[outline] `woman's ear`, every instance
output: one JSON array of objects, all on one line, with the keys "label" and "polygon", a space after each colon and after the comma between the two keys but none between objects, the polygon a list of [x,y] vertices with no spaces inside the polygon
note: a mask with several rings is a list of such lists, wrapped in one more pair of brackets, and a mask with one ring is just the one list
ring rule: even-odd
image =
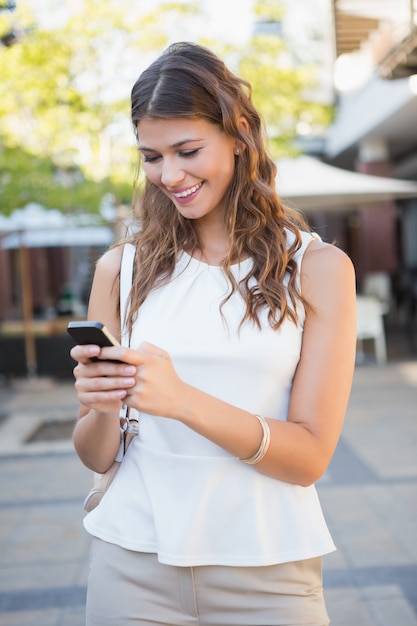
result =
[{"label": "woman's ear", "polygon": [[[249,134],[249,124],[246,118],[242,116],[239,119],[239,126],[242,134],[245,135]],[[246,146],[244,142],[242,141],[236,140],[235,150],[235,154],[237,155],[244,151]]]},{"label": "woman's ear", "polygon": [[249,133],[249,124],[246,118],[242,116],[239,119],[239,125],[246,135],[247,134]]}]

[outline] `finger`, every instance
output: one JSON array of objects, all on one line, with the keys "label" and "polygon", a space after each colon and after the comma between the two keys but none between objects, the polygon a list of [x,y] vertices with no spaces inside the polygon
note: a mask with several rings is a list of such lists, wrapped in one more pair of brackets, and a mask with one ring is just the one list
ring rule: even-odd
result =
[{"label": "finger", "polygon": [[139,352],[130,348],[120,346],[116,347],[110,347],[102,348],[100,352],[99,359],[102,360],[109,360],[123,362],[123,363],[135,366],[142,365],[144,361],[143,355],[141,356]]},{"label": "finger", "polygon": [[99,392],[100,393],[104,392],[105,393],[116,391],[125,391],[135,386],[135,377],[98,377],[88,378],[84,377],[76,380],[75,385],[78,392],[89,393]]},{"label": "finger", "polygon": [[94,357],[94,360],[88,359],[79,361],[74,369],[80,376],[85,376],[89,378],[100,376],[135,376],[137,371],[136,366],[120,361],[115,361],[111,359],[102,359],[101,356],[98,358]]},{"label": "finger", "polygon": [[148,342],[144,342],[139,346],[139,350],[144,353],[147,354],[154,356],[158,356],[162,358],[169,358],[169,354],[165,351],[157,346]]},{"label": "finger", "polygon": [[98,356],[100,353],[100,347],[96,345],[75,345],[70,351],[71,358],[77,361],[86,363],[93,358]]},{"label": "finger", "polygon": [[81,404],[83,406],[95,409],[101,411],[119,411],[126,398],[126,390],[112,390],[114,391],[103,393],[105,392],[78,392],[78,397]]}]

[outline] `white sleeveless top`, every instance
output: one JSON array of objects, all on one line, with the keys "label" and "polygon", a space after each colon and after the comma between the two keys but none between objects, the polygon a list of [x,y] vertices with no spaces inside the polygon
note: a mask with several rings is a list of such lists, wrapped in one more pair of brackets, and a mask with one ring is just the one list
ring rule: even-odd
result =
[{"label": "white sleeveless top", "polygon": [[[180,566],[215,565],[244,566],[261,566],[310,558],[332,552],[335,548],[322,514],[315,487],[301,487],[265,476],[178,421],[140,413],[139,437],[134,439],[112,484],[98,507],[84,518],[85,529],[93,535],[130,550],[156,553],[162,563]],[[224,320],[218,308],[228,291],[228,285],[222,268],[208,265],[182,253],[170,282],[151,292],[140,309],[131,340],[133,349],[146,340],[169,352],[178,375],[187,383],[242,409],[274,419],[286,420],[292,381],[300,356],[305,311],[300,306],[298,326],[286,319],[278,331],[271,330],[264,313],[261,331],[251,322],[245,323],[237,333],[245,308],[242,297],[236,292],[222,308]],[[232,267],[236,279],[245,277],[253,261],[248,259]],[[303,253],[314,236],[302,232],[303,244],[296,256],[299,272]]]}]

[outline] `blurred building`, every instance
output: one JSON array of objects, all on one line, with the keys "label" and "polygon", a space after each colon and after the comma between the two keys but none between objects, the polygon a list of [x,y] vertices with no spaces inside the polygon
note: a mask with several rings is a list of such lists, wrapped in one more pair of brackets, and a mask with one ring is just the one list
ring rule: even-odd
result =
[{"label": "blurred building", "polygon": [[[334,77],[336,115],[334,123],[328,132],[322,157],[327,163],[346,169],[373,175],[413,181],[417,181],[417,0],[331,0],[333,13]],[[416,198],[398,201],[389,196],[385,200],[371,205],[364,204],[345,223],[348,249],[355,263],[360,288],[374,273],[385,273],[390,279],[394,299],[399,306],[404,305],[407,317],[415,318],[417,299],[417,202]]]},{"label": "blurred building", "polygon": [[66,326],[69,320],[78,317],[85,317],[94,266],[97,260],[114,240],[113,228],[99,220],[99,216],[85,215],[68,216],[56,210],[48,210],[35,203],[29,203],[25,208],[14,211],[10,217],[0,216],[0,376],[10,377],[28,374],[42,374],[67,377],[72,375],[73,362],[68,355],[72,342],[66,333]]},{"label": "blurred building", "polygon": [[328,161],[341,167],[417,181],[417,0],[332,0],[334,16],[334,81],[337,98],[337,118],[327,138],[326,155]]},{"label": "blurred building", "polygon": [[[417,0],[300,0],[295,3],[284,0],[287,9],[281,30],[294,65],[318,64],[320,83],[309,100],[334,104],[334,123],[328,128],[314,128],[308,124],[300,124],[296,145],[305,154],[315,159],[303,157],[292,163],[278,163],[278,190],[306,213],[311,224],[327,241],[335,241],[353,259],[358,281],[358,291],[380,296],[386,303],[387,321],[391,327],[407,329],[417,349],[417,194],[413,189],[417,189]],[[296,183],[291,190],[291,172]]]}]

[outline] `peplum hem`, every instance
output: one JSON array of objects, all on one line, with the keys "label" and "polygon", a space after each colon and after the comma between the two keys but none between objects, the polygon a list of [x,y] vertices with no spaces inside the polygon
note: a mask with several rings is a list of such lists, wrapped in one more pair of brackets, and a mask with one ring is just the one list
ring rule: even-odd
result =
[{"label": "peplum hem", "polygon": [[[85,517],[84,526],[90,534],[130,550],[156,553],[161,563],[179,566],[209,565],[254,566],[270,565],[320,556],[333,551],[335,547],[325,523],[315,487],[302,487],[278,481],[262,474],[231,456],[181,456],[152,448],[137,440],[131,447],[113,483],[99,506]],[[134,485],[128,485],[128,475],[138,477]],[[136,519],[134,527],[126,526],[127,519]]]}]

